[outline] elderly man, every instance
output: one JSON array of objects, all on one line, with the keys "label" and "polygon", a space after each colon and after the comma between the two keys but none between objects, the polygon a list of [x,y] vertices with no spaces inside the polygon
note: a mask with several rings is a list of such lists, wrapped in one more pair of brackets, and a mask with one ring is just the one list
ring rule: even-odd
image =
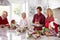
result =
[{"label": "elderly man", "polygon": [[8,20],[7,19],[8,13],[5,11],[4,10],[1,17],[0,15],[0,25],[3,24],[5,25],[8,24]]},{"label": "elderly man", "polygon": [[[9,24],[7,19],[8,13],[5,11],[3,11],[1,16],[0,17],[0,34],[1,40],[8,40],[7,37],[7,30],[5,28],[6,25]],[[4,25],[5,25],[5,26],[4,27]]]}]

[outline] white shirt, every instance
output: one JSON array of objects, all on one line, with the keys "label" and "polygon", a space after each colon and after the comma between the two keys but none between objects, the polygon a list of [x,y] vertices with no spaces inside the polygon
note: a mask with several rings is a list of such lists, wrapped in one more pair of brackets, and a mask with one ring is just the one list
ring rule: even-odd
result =
[{"label": "white shirt", "polygon": [[27,19],[21,19],[20,22],[20,27],[27,27],[28,25],[28,23]]}]

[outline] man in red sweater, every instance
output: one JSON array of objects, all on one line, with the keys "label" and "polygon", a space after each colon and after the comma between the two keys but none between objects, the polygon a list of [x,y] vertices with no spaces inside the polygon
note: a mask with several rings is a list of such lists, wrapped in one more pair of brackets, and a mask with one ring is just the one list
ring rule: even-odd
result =
[{"label": "man in red sweater", "polygon": [[5,26],[2,25],[6,25],[10,23],[8,23],[7,15],[8,17],[8,13],[5,11],[3,11],[1,16],[0,17],[0,32],[1,40],[8,40],[7,35],[7,29],[6,31]]},{"label": "man in red sweater", "polygon": [[3,11],[2,15],[0,17],[0,26],[2,24],[7,25],[5,24],[9,24],[7,19],[8,13],[5,11]]}]

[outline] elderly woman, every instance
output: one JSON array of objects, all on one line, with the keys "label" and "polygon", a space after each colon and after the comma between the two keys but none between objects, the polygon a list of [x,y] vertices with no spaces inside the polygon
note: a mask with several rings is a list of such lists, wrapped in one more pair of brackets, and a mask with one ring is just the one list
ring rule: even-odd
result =
[{"label": "elderly woman", "polygon": [[[7,17],[8,16],[8,12],[7,11],[3,11],[1,16],[0,17],[0,36],[2,40],[8,40],[7,35],[7,29],[5,29],[5,25],[8,26],[9,25]],[[3,27],[3,25],[4,25],[4,26]]]},{"label": "elderly woman", "polygon": [[8,17],[8,12],[7,11],[3,11],[2,15],[0,17],[0,25],[3,24],[5,25],[10,23],[8,23],[7,15]]},{"label": "elderly woman", "polygon": [[20,26],[25,27],[29,26],[28,25],[28,21],[26,17],[26,13],[24,11],[22,14],[22,19],[20,21]]}]

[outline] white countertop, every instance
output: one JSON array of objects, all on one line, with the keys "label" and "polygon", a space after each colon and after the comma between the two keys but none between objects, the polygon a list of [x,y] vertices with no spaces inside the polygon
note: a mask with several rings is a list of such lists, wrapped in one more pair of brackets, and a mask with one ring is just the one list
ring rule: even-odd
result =
[{"label": "white countertop", "polygon": [[[26,37],[26,33],[22,33],[18,36],[14,32],[11,33],[12,32],[8,33],[9,36],[10,36],[10,33],[12,36],[11,35],[12,39],[11,40],[35,40],[33,38],[28,38]],[[51,36],[51,37],[42,36],[36,40],[60,40],[60,38]],[[9,39],[10,40],[10,39]]]}]

